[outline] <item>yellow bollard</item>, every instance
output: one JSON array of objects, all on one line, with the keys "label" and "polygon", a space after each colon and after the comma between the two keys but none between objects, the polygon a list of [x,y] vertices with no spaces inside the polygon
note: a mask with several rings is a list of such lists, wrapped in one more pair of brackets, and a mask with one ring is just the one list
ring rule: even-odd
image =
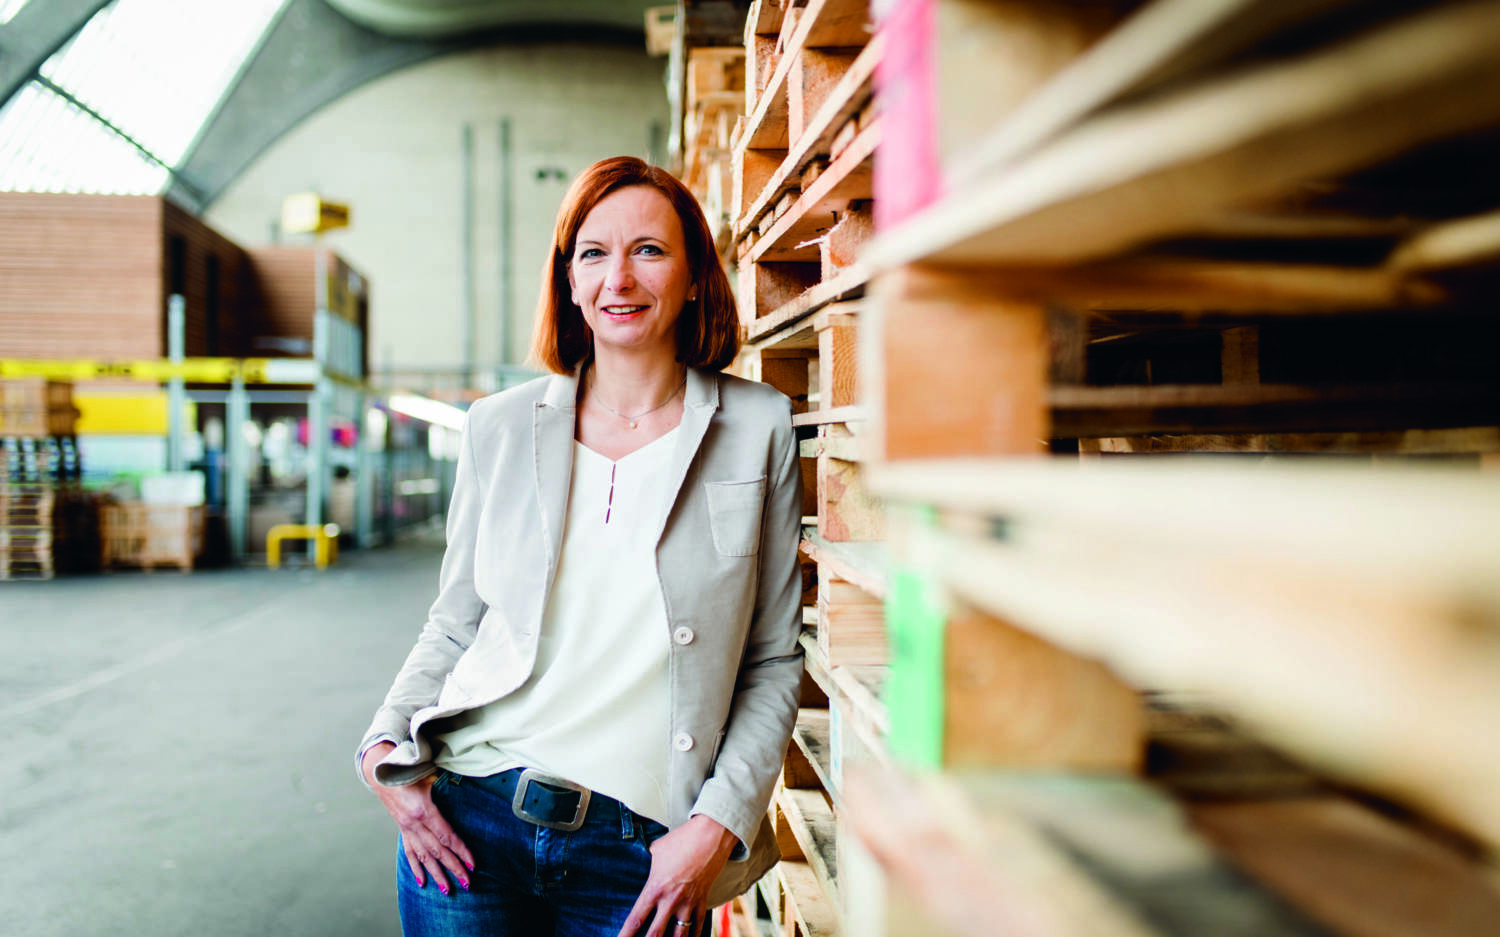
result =
[{"label": "yellow bollard", "polygon": [[318,569],[325,569],[337,559],[337,542],[340,530],[337,524],[330,523],[322,525],[290,524],[278,524],[270,528],[267,535],[267,558],[268,568],[280,568],[282,541],[286,539],[307,539],[313,544],[315,564]]}]

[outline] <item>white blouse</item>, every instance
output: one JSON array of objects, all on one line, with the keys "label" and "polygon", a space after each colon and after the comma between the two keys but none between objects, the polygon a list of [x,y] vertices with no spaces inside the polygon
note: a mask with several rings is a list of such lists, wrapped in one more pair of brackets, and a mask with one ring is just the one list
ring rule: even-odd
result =
[{"label": "white blouse", "polygon": [[668,823],[666,779],[669,756],[669,626],[656,569],[654,536],[664,520],[670,459],[678,429],[674,429],[615,462],[576,442],[566,523],[556,581],[544,613],[536,666],[527,682],[510,695],[446,722],[435,759],[442,768],[464,775],[483,776],[519,766],[537,768],[617,799],[637,813]]}]

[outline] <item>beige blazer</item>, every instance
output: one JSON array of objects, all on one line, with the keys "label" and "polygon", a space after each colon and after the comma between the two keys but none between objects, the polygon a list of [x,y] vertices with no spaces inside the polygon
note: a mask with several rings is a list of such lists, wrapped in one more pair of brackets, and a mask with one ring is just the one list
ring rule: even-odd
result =
[{"label": "beige blazer", "polygon": [[[668,479],[673,501],[657,537],[657,570],[668,618],[670,702],[668,796],[671,827],[700,812],[720,822],[741,840],[711,896],[716,904],[744,891],[779,858],[765,814],[796,716],[802,667],[799,644],[802,589],[797,555],[802,504],[801,475],[788,398],[765,385],[713,372],[689,370],[685,387],[685,409]],[[534,667],[543,610],[558,566],[575,439],[577,377],[554,375],[481,399],[468,412],[450,510],[438,593],[425,626],[360,745],[360,751],[384,737],[399,744],[374,770],[378,782],[389,785],[410,783],[434,772],[432,740],[422,731],[435,721],[487,704],[521,687]]]}]

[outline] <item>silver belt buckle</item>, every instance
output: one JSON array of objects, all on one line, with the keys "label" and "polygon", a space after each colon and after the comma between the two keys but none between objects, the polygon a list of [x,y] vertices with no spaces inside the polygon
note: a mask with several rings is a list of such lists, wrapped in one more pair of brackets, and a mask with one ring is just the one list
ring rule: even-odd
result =
[{"label": "silver belt buckle", "polygon": [[[517,817],[539,826],[566,831],[575,831],[583,825],[591,794],[588,788],[563,779],[547,775],[535,769],[525,769],[519,779],[512,803],[513,812]],[[547,820],[529,813],[524,806],[525,793],[533,780],[550,786],[575,791],[579,793],[579,801],[574,818],[570,821],[562,822]]]}]

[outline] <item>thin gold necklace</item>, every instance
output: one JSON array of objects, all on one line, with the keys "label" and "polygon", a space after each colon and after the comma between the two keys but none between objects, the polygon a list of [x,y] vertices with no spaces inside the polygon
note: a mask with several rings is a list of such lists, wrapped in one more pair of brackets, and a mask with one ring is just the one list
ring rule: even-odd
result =
[{"label": "thin gold necklace", "polygon": [[687,373],[684,368],[684,378],[672,391],[667,397],[658,404],[633,416],[623,414],[600,399],[597,393],[597,380],[595,380],[595,396],[591,399],[619,418],[627,422],[631,430],[636,429],[641,418],[660,409],[668,404],[685,385]]}]

